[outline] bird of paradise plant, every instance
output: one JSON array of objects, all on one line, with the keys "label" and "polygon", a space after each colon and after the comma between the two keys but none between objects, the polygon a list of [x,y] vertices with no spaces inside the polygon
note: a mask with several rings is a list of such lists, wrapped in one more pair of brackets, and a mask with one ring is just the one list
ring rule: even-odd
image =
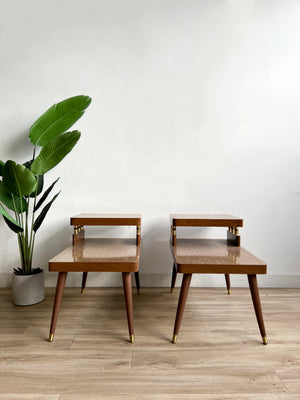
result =
[{"label": "bird of paradise plant", "polygon": [[17,234],[20,254],[21,267],[14,268],[14,273],[18,275],[28,275],[40,272],[39,268],[32,269],[32,261],[36,234],[43,222],[50,208],[60,192],[56,193],[45,206],[45,202],[59,178],[55,181],[44,191],[44,175],[58,164],[73,148],[79,140],[81,133],[77,130],[66,132],[83,114],[91,102],[91,97],[81,95],[66,99],[52,106],[36,120],[29,130],[29,138],[33,146],[33,154],[31,159],[23,164],[19,164],[12,160],[0,161],[0,212],[9,228]]}]

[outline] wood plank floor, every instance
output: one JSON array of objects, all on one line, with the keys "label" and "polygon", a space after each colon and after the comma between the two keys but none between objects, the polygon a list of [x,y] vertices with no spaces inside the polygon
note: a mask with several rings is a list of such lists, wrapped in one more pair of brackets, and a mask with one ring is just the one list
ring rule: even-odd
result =
[{"label": "wood plank floor", "polygon": [[300,400],[300,289],[261,289],[261,297],[269,343],[266,347],[262,344],[251,301],[249,290],[233,288],[231,296],[227,295],[226,289],[191,288],[177,344],[170,343],[178,299],[179,288],[172,295],[166,288],[154,289],[142,289],[140,296],[133,294],[136,344],[128,343],[128,332],[122,289],[104,289],[88,288],[83,296],[78,289],[66,289],[53,343],[47,342],[54,295],[54,288],[48,288],[44,303],[25,308],[12,306],[10,289],[0,289],[0,400],[16,399],[21,400],[94,400],[98,399],[117,400],[149,400],[156,399],[169,400]]}]

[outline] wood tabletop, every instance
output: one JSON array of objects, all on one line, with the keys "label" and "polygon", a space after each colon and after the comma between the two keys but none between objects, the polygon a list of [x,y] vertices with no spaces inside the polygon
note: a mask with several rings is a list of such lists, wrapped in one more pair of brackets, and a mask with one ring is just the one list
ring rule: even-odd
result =
[{"label": "wood tabletop", "polygon": [[226,240],[218,239],[178,239],[176,246],[171,246],[173,258],[180,273],[211,273],[234,274],[265,274],[268,266],[261,260],[243,248],[230,245]]},{"label": "wood tabletop", "polygon": [[65,271],[70,272],[77,271],[81,272],[96,271],[123,272],[134,272],[138,271],[138,267],[140,255],[141,246],[136,244],[136,239],[113,239],[86,239],[73,246],[67,248],[49,261],[49,271]]},{"label": "wood tabletop", "polygon": [[171,225],[176,226],[187,226],[202,227],[200,226],[207,227],[243,227],[243,219],[235,216],[224,214],[170,214]]},{"label": "wood tabletop", "polygon": [[122,226],[120,225],[128,226],[132,225],[133,226],[140,226],[141,222],[142,214],[110,214],[84,213],[70,218],[70,225],[96,226],[106,225],[109,226]]}]

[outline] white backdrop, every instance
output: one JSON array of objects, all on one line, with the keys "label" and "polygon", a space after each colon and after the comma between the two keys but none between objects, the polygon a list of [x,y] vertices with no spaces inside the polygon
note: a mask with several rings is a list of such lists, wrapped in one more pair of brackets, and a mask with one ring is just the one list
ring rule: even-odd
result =
[{"label": "white backdrop", "polygon": [[[300,122],[299,118],[300,94],[300,2],[296,0],[223,0],[118,0],[54,0],[50,2],[38,0],[0,0],[0,108],[0,160],[14,159],[24,163],[32,153],[27,131],[37,117],[55,102],[77,94],[89,95],[94,100],[85,115],[74,127],[82,131],[80,142],[68,157],[48,175],[46,183],[50,184],[57,176],[61,177],[57,186],[63,191],[50,211],[36,242],[35,265],[47,269],[47,261],[71,242],[70,216],[83,212],[138,212],[143,214],[142,234],[143,248],[140,268],[142,285],[169,285],[171,270],[168,216],[170,212],[230,213],[244,218],[244,226],[241,230],[242,244],[268,263],[268,276],[260,278],[260,284],[267,286],[300,286],[300,162]],[[10,286],[12,266],[18,266],[17,240],[0,219],[0,286]],[[120,277],[108,274],[94,274],[89,279],[89,285],[120,285]],[[194,278],[193,285],[224,286],[221,275]],[[226,235],[224,230],[193,231],[193,235]],[[120,230],[107,229],[111,235],[128,235],[128,228]],[[68,280],[69,285],[79,285],[80,277],[74,273]],[[47,273],[46,285],[55,285],[56,275]],[[237,277],[232,284],[245,285],[244,277]],[[178,234],[185,235],[183,228]]]}]

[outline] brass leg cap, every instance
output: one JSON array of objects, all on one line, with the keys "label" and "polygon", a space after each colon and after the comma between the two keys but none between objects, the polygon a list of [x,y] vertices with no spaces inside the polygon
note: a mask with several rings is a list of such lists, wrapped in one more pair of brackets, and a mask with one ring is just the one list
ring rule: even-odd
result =
[{"label": "brass leg cap", "polygon": [[178,335],[176,335],[174,334],[172,339],[172,343],[176,344],[177,342]]},{"label": "brass leg cap", "polygon": [[262,337],[263,343],[265,345],[269,344],[268,343],[267,337]]},{"label": "brass leg cap", "polygon": [[130,343],[132,343],[132,345],[135,341],[135,336],[134,335],[130,335]]},{"label": "brass leg cap", "polygon": [[81,294],[84,294],[85,292],[85,288],[81,289]]},{"label": "brass leg cap", "polygon": [[231,295],[231,289],[228,289],[228,295]]},{"label": "brass leg cap", "polygon": [[173,287],[172,289],[171,287],[170,292],[173,293],[174,289]]},{"label": "brass leg cap", "polygon": [[49,342],[53,342],[54,334],[52,333],[49,334],[49,339],[48,340]]}]

